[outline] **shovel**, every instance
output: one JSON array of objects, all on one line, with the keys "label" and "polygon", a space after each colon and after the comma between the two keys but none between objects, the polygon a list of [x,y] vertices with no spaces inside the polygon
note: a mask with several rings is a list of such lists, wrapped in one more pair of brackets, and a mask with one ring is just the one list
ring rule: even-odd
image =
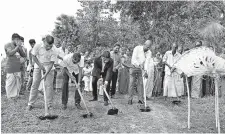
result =
[{"label": "shovel", "polygon": [[143,105],[140,109],[141,112],[150,112],[151,110],[149,106],[147,106],[146,101],[146,91],[144,83],[144,79],[146,78],[143,78],[143,82],[144,92],[144,108]]},{"label": "shovel", "polygon": [[93,117],[93,113],[89,112],[88,108],[87,107],[81,92],[80,90],[80,86],[79,85],[78,89],[77,89],[83,102],[87,113],[82,115],[83,118],[92,117]]},{"label": "shovel", "polygon": [[106,90],[106,86],[105,85],[103,89],[106,95],[112,106],[112,109],[109,109],[107,114],[109,115],[113,115],[118,114],[118,110],[113,104]]},{"label": "shovel", "polygon": [[[46,115],[37,117],[41,120],[53,120],[59,117],[57,116],[59,115],[50,115],[48,111],[47,100],[46,92],[45,87],[45,83],[43,78],[43,88],[44,94],[45,108],[45,114]],[[44,75],[43,71],[42,73],[42,77]]]}]

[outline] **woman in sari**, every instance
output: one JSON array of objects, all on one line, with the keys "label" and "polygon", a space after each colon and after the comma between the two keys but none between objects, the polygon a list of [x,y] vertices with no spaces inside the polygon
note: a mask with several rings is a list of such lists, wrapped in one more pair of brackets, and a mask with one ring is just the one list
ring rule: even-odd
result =
[{"label": "woman in sari", "polygon": [[158,52],[156,55],[155,59],[154,57],[153,60],[155,69],[154,72],[154,83],[153,96],[158,97],[156,96],[161,96],[163,92],[162,83],[162,75],[163,67],[161,54]]},{"label": "woman in sari", "polygon": [[125,64],[130,65],[131,63],[131,59],[130,55],[131,55],[130,51],[127,49],[125,52],[127,53],[123,54],[121,59],[122,63],[122,69],[121,67],[120,72],[118,78],[118,89],[119,93],[123,94],[127,94],[128,93],[129,83],[129,68],[123,65]]}]

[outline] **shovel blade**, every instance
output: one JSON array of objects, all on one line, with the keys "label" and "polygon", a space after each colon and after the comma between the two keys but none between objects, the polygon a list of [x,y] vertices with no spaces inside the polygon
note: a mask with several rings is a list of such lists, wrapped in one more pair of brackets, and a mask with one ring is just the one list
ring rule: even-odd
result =
[{"label": "shovel blade", "polygon": [[151,110],[152,109],[148,106],[140,108],[140,111],[143,112],[150,112]]},{"label": "shovel blade", "polygon": [[107,114],[109,115],[113,115],[118,114],[118,109],[116,108],[112,109],[109,109]]},{"label": "shovel blade", "polygon": [[182,102],[179,100],[175,100],[171,102],[174,103],[172,104],[178,105]]},{"label": "shovel blade", "polygon": [[83,114],[82,117],[84,118],[93,117],[93,113],[90,112],[89,114]]},{"label": "shovel blade", "polygon": [[59,117],[57,116],[59,115],[49,115],[45,116],[39,116],[38,118],[41,120],[53,120]]}]

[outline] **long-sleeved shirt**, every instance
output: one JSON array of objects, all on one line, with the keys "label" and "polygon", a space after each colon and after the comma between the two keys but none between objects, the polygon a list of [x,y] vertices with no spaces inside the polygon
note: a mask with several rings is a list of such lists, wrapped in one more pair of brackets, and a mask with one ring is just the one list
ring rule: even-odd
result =
[{"label": "long-sleeved shirt", "polygon": [[131,62],[132,65],[137,66],[144,66],[145,60],[146,60],[145,55],[144,49],[143,46],[136,46],[133,51]]},{"label": "long-sleeved shirt", "polygon": [[[176,52],[173,56],[172,51],[167,51],[163,57],[163,62],[165,62],[172,67],[173,65],[178,59],[181,55],[179,52]],[[171,75],[171,72],[168,66],[165,66],[165,74],[167,75]]]}]

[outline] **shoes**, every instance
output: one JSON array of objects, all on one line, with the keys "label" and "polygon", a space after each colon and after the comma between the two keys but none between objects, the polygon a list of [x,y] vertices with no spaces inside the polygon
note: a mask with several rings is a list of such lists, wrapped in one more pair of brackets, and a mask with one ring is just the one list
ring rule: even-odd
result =
[{"label": "shoes", "polygon": [[30,111],[33,109],[33,106],[29,105],[28,104],[27,110]]},{"label": "shoes", "polygon": [[77,103],[77,104],[74,105],[78,108],[76,109],[82,110],[84,109],[80,106],[81,105]]},{"label": "shoes", "polygon": [[62,107],[63,110],[66,110],[67,109],[67,105],[65,104],[63,104]]},{"label": "shoes", "polygon": [[132,100],[129,100],[128,103],[130,105],[132,105]]},{"label": "shoes", "polygon": [[144,104],[144,102],[140,100],[137,102],[140,104]]},{"label": "shoes", "polygon": [[104,101],[104,106],[108,106],[108,101]]},{"label": "shoes", "polygon": [[114,99],[115,99],[115,95],[111,95],[111,98]]},{"label": "shoes", "polygon": [[97,101],[99,99],[95,98],[91,100],[88,101]]}]

